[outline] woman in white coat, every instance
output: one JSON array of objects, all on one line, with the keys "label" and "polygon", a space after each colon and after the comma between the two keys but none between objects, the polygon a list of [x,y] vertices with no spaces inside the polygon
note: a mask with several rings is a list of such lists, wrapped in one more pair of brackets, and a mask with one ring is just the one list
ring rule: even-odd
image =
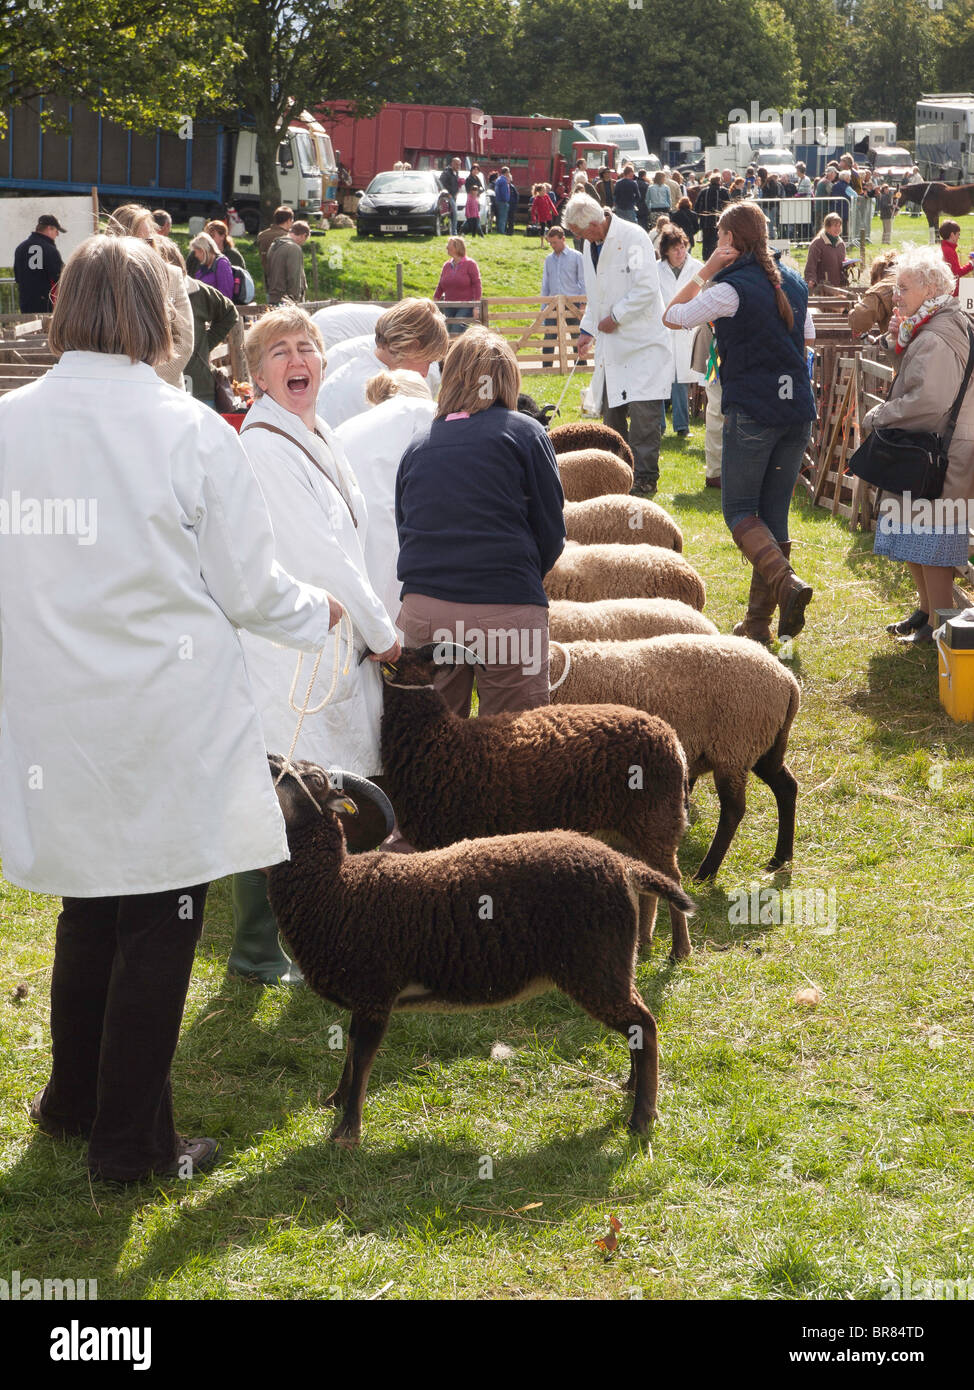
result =
[{"label": "woman in white coat", "polygon": [[397,576],[399,544],[395,513],[395,489],[399,463],[408,445],[428,430],[437,410],[426,382],[414,371],[384,372],[368,381],[365,398],[373,408],[345,423],[335,432],[345,451],[368,508],[369,522],[365,545],[365,561],[369,579],[394,624],[399,615],[401,584]]},{"label": "woman in white coat", "polygon": [[663,402],[671,396],[672,364],[669,334],[662,322],[662,306],[656,257],[648,236],[638,225],[615,217],[583,194],[574,194],[563,210],[562,216],[568,229],[587,244],[583,253],[587,303],[580,329],[577,354],[583,360],[595,341],[594,370],[590,389],[592,409],[631,444],[635,462],[635,490],[651,496],[657,489]]},{"label": "woman in white coat", "polygon": [[156,251],[133,237],[94,236],[80,246],[64,267],[49,340],[60,360],[45,377],[0,399],[0,849],[5,877],[26,889],[62,896],[51,987],[52,1075],[30,1110],[33,1122],[54,1138],[89,1137],[88,1170],[100,1177],[128,1182],[158,1171],[190,1176],[214,1161],[215,1140],[180,1140],[174,1130],[169,1077],[209,880],[286,860],[288,845],[236,629],[311,652],[322,649],[341,610],[323,591],[296,582],[275,561],[273,531],[259,487],[236,435],[216,414],[161,381],[153,368],[173,350],[166,267]]},{"label": "woman in white coat", "polygon": [[[244,421],[240,436],[266,500],[276,536],[278,560],[341,597],[352,624],[355,650],[342,656],[333,695],[324,709],[305,717],[293,756],[368,777],[381,771],[379,748],[382,688],[377,659],[394,660],[400,652],[395,629],[367,576],[364,552],[369,513],[339,440],[315,412],[323,361],[320,334],[304,309],[289,305],[267,314],[249,331],[246,344],[251,377],[258,397]],[[235,938],[229,964],[230,972],[268,983],[299,983],[301,977],[281,949],[263,874],[236,874],[233,886]],[[261,715],[267,752],[288,753],[298,718],[288,702],[296,665],[293,654],[273,643],[245,634],[242,639],[248,673]],[[313,709],[331,687],[336,653],[329,648],[306,704]],[[305,661],[294,691],[299,709],[308,690],[312,667]],[[366,652],[375,653],[373,661],[359,662]]]},{"label": "woman in white coat", "polygon": [[445,319],[433,300],[413,298],[404,300],[385,312],[376,322],[374,346],[364,348],[335,371],[328,372],[318,395],[317,414],[333,429],[366,410],[365,388],[367,381],[380,372],[400,369],[414,371],[426,379],[433,365],[445,357],[449,342]]},{"label": "woman in white coat", "polygon": [[[173,353],[168,359],[157,364],[155,370],[162,379],[180,390],[184,390],[184,372],[193,354],[195,345],[195,320],[188,293],[183,265],[176,266],[166,264],[166,272],[169,278],[169,296],[174,312],[172,329]],[[142,205],[130,204],[118,208],[109,217],[106,229],[108,234],[134,236],[146,241],[158,249],[158,229],[151,212]]]},{"label": "woman in white coat", "polygon": [[[679,290],[701,269],[701,263],[694,260],[689,253],[689,240],[683,230],[671,223],[663,223],[657,247],[660,256],[659,277],[663,304],[668,304]],[[668,330],[673,360],[672,386],[670,398],[672,425],[676,434],[686,438],[689,434],[689,385],[695,378],[691,368],[692,335],[684,330]],[[662,425],[665,431],[665,405]]]}]

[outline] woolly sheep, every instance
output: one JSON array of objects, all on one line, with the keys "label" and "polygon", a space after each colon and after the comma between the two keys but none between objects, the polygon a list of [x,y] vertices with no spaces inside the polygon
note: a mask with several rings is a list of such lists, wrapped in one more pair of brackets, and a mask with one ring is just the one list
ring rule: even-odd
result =
[{"label": "woolly sheep", "polygon": [[556,454],[588,449],[605,450],[614,454],[633,468],[634,456],[629,445],[619,432],[597,421],[582,420],[553,427],[548,431]]},{"label": "woolly sheep", "polygon": [[571,659],[568,676],[551,694],[556,703],[627,703],[661,717],[674,728],[686,752],[691,784],[701,775],[712,771],[720,806],[719,824],[706,856],[695,876],[699,880],[715,877],[746,809],[745,792],[749,769],[770,787],[777,801],[778,835],[769,870],[778,869],[793,857],[797,781],[785,763],[789,732],[801,701],[798,684],[791,672],[762,646],[746,638],[682,634],[625,642],[572,642],[551,650],[551,677],[554,684],[563,671],[566,651]]},{"label": "woolly sheep", "polygon": [[629,599],[619,598],[587,603],[559,600],[551,602],[548,615],[550,639],[562,642],[581,640],[597,641],[647,638],[670,633],[696,633],[717,635],[718,629],[713,622],[688,604],[672,599]]},{"label": "woolly sheep", "polygon": [[[268,870],[269,900],[282,932],[310,987],[323,998],[351,1011],[346,1059],[338,1086],[326,1103],[344,1108],[331,1138],[346,1148],[360,1143],[363,1102],[371,1068],[394,1009],[453,1010],[507,1004],[555,986],[605,1025],[626,1037],[630,1051],[629,1087],[635,1093],[629,1128],[644,1135],[656,1113],[658,1059],[656,1023],[636,989],[637,899],[643,893],[663,894],[686,911],[693,906],[678,885],[644,864],[584,836],[563,830],[468,841],[429,853],[348,855],[338,815],[355,809],[352,802],[332,788],[323,769],[304,762],[295,764],[307,791],[289,770],[277,787],[292,857]],[[275,777],[284,770],[284,760],[273,754],[269,760]]]},{"label": "woolly sheep", "polygon": [[699,610],[704,608],[706,593],[704,582],[686,559],[675,551],[647,545],[632,546],[615,544],[581,545],[569,542],[544,580],[544,588],[550,600],[570,599],[582,602],[594,602],[609,598],[668,598],[680,600]]},{"label": "woolly sheep", "polygon": [[[549,706],[467,720],[454,714],[431,682],[440,666],[472,658],[469,650],[451,643],[434,643],[406,652],[394,663],[383,663],[384,706],[381,724],[382,785],[393,801],[403,837],[421,851],[480,836],[560,829],[611,835],[630,852],[680,883],[677,849],[686,827],[687,789],[685,758],[671,727],[637,710],[609,705]],[[691,951],[684,915],[671,907],[672,958],[685,958]],[[640,932],[645,941],[651,938],[655,904],[646,903]]]},{"label": "woolly sheep", "polygon": [[565,499],[570,502],[578,502],[608,494],[629,494],[633,483],[633,472],[630,466],[614,455],[604,450],[588,449],[556,456]]},{"label": "woolly sheep", "polygon": [[584,544],[612,543],[633,545],[648,544],[683,552],[682,532],[673,518],[659,505],[647,498],[603,495],[576,502],[566,502],[564,509],[567,539]]},{"label": "woolly sheep", "polygon": [[523,392],[518,394],[517,403],[517,412],[529,415],[547,428],[557,408],[555,404],[548,404],[542,407],[529,395]]}]

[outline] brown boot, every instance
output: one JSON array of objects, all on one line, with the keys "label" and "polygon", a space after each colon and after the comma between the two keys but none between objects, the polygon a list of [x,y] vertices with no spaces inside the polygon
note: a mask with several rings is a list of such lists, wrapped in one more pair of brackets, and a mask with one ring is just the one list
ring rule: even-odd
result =
[{"label": "brown boot", "polygon": [[752,571],[746,618],[734,626],[733,635],[749,638],[764,645],[769,645],[772,637],[770,622],[776,607],[775,597],[757,570],[752,567]]},{"label": "brown boot", "polygon": [[751,562],[768,587],[779,609],[778,638],[797,636],[804,626],[804,611],[813,594],[812,587],[797,577],[790,565],[786,554],[760,517],[751,516],[738,523],[732,533],[734,541]]}]

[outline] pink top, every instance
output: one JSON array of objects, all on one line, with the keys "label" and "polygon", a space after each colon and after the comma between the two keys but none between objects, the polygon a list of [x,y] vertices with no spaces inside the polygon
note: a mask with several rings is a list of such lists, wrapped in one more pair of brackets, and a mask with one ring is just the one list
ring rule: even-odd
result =
[{"label": "pink top", "polygon": [[466,218],[479,218],[480,214],[480,205],[479,198],[476,192],[472,191],[467,195],[466,206]]},{"label": "pink top", "polygon": [[465,256],[455,261],[451,257],[443,266],[438,284],[434,294],[434,300],[461,301],[474,301],[482,299],[482,286],[478,265],[472,258]]}]

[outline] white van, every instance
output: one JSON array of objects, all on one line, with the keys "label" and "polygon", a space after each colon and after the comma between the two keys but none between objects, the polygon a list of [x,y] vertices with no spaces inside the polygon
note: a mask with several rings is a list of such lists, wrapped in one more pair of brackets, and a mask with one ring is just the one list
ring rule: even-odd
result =
[{"label": "white van", "polygon": [[[322,175],[312,137],[308,130],[291,125],[281,140],[278,151],[278,173],[282,203],[294,208],[296,219],[317,223],[322,219]],[[260,222],[260,194],[256,135],[253,130],[242,130],[237,133],[234,158],[232,192],[230,200],[250,235],[257,232]]]}]

